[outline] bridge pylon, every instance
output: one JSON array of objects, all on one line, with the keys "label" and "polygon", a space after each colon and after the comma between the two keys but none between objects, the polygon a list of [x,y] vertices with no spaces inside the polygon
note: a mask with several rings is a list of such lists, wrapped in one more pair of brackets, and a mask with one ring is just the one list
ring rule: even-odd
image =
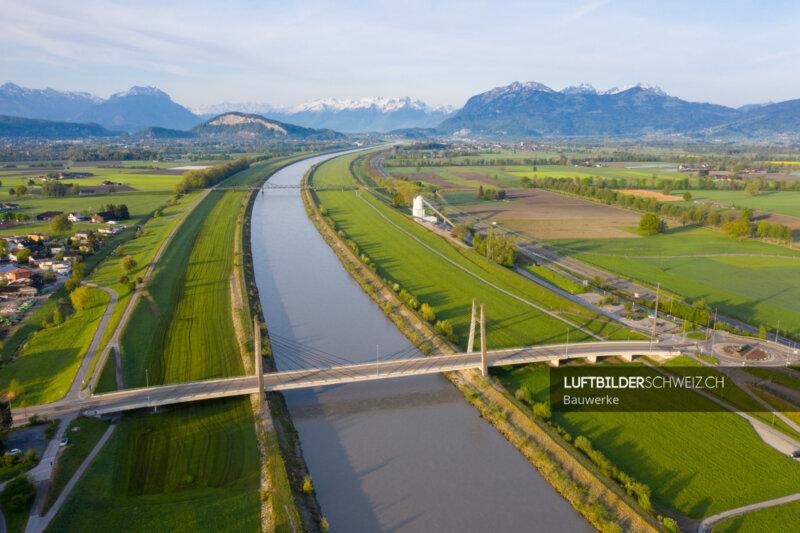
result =
[{"label": "bridge pylon", "polygon": [[264,381],[261,331],[257,316],[253,318],[254,337],[254,353],[255,371],[258,378],[258,397],[259,409],[262,410],[265,397]]},{"label": "bridge pylon", "polygon": [[476,299],[473,298],[472,303],[472,310],[470,328],[467,353],[473,353],[474,349],[474,341],[476,324],[477,316],[477,310]]}]

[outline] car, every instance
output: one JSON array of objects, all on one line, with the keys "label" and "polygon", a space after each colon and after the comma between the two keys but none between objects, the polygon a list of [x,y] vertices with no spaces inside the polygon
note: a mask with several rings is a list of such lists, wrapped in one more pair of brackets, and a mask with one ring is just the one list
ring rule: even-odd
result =
[{"label": "car", "polygon": [[60,447],[67,446],[69,443],[69,439],[65,437],[66,438],[62,438],[59,444]]},{"label": "car", "polygon": [[790,456],[791,457],[796,458],[800,458],[800,450],[795,450],[789,454]]},{"label": "car", "polygon": [[22,450],[18,449],[19,448],[15,448],[13,449],[12,449],[8,452],[12,455],[20,455],[23,453]]}]

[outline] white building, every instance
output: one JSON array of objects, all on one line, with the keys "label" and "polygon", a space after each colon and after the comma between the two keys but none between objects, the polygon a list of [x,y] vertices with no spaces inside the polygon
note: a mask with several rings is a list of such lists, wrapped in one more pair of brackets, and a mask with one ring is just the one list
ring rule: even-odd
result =
[{"label": "white building", "polygon": [[422,196],[416,196],[413,201],[412,210],[412,216],[417,219],[421,219],[421,220],[435,224],[438,223],[438,219],[434,216],[426,216],[425,213],[424,200]]}]

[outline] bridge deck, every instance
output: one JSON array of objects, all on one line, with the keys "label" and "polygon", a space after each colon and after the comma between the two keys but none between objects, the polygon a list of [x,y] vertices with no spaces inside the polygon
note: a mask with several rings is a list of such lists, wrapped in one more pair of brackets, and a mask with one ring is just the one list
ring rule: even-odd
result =
[{"label": "bridge deck", "polygon": [[[481,353],[460,354],[413,358],[402,360],[270,373],[264,375],[265,391],[279,391],[436,373],[481,368]],[[101,414],[153,406],[159,406],[200,400],[254,394],[258,389],[256,376],[246,376],[128,390],[96,395],[83,401],[82,409],[88,414]],[[670,357],[680,354],[674,348],[661,346],[640,341],[624,342],[601,342],[530,347],[487,352],[487,366],[513,365],[580,358],[613,356],[630,357],[644,354]]]}]

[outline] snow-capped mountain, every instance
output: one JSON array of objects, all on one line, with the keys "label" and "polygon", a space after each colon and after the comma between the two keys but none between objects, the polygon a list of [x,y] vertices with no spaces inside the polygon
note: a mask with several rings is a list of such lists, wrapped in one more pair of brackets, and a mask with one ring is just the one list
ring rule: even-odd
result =
[{"label": "snow-capped mountain", "polygon": [[597,94],[608,95],[612,95],[621,93],[632,89],[637,88],[644,92],[659,96],[667,96],[669,95],[658,86],[639,83],[631,85],[627,85],[619,87],[614,87],[606,91],[603,91]]},{"label": "snow-capped mountain", "polygon": [[405,128],[430,127],[437,125],[455,110],[449,106],[430,106],[423,102],[409,97],[367,97],[358,99],[323,98],[310,100],[296,106],[280,106],[258,102],[226,103],[193,108],[194,112],[202,116],[210,116],[230,112],[257,114],[280,121],[293,123],[304,127],[329,129],[345,132],[383,132]]}]

